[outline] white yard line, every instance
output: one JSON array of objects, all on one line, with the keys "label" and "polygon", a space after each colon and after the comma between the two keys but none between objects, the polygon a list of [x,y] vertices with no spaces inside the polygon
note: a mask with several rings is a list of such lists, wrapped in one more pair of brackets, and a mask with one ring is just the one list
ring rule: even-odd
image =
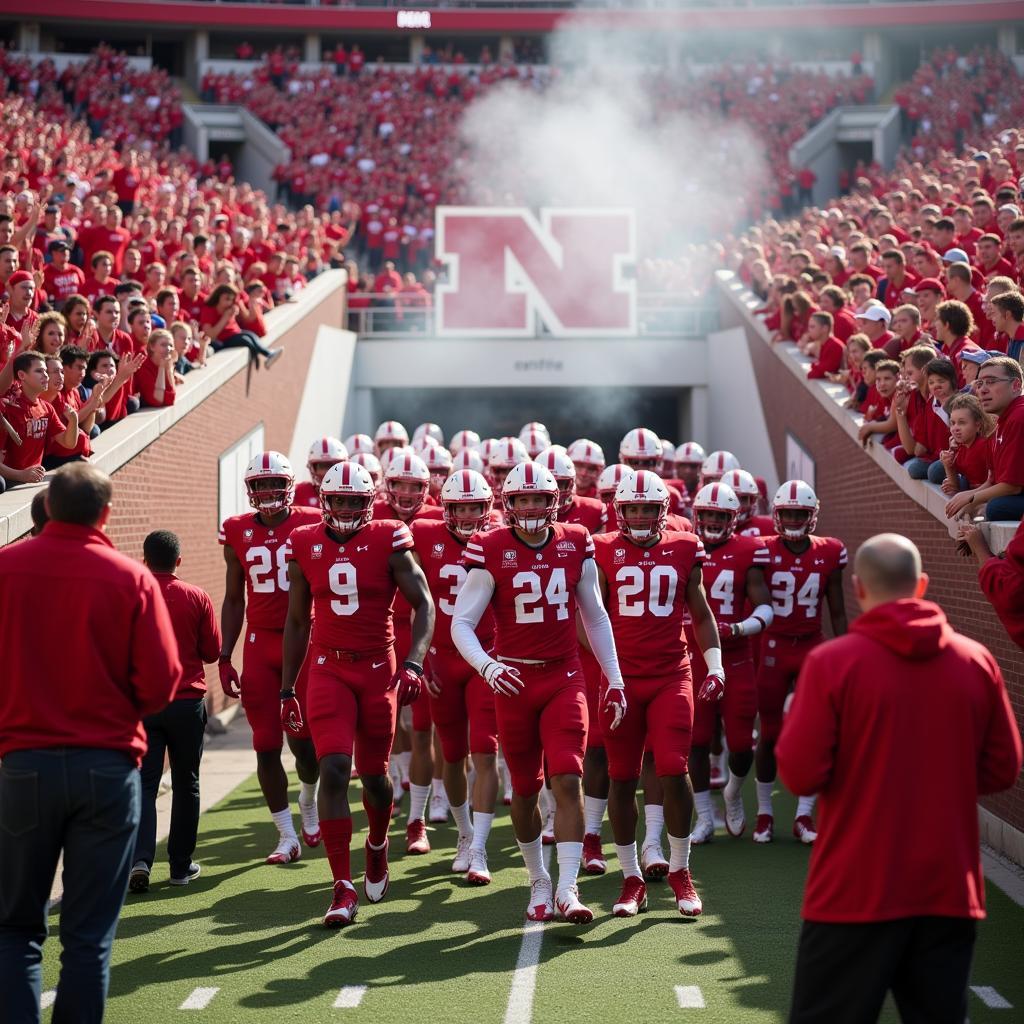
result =
[{"label": "white yard line", "polygon": [[1008,1001],[994,988],[990,986],[970,986],[971,989],[988,1008],[997,1009],[1013,1009],[1012,1004]]},{"label": "white yard line", "polygon": [[367,990],[367,985],[352,985],[342,987],[339,992],[333,1004],[333,1008],[342,1009],[353,1009],[359,1006]]},{"label": "white yard line", "polygon": [[[544,930],[544,922],[527,921],[524,926],[520,950],[510,988],[509,999],[504,1019],[504,1024],[530,1024],[536,986],[536,981]],[[546,846],[543,850],[545,868],[549,867],[551,855],[551,846]]]},{"label": "white yard line", "polygon": [[46,1009],[52,1006],[55,1002],[56,992],[55,990],[42,991],[40,1003],[41,1009]]},{"label": "white yard line", "polygon": [[207,1007],[220,990],[220,988],[211,986],[207,987],[195,987],[192,992],[182,1003],[179,1008],[181,1010],[201,1010]]},{"label": "white yard line", "polygon": [[678,985],[674,988],[679,1007],[685,1009],[706,1008],[706,1004],[700,987],[691,985],[687,986]]}]

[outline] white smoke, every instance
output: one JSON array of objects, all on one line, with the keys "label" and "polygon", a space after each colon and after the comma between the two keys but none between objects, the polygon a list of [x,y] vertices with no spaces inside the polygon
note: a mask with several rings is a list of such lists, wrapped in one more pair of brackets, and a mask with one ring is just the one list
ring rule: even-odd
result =
[{"label": "white smoke", "polygon": [[744,213],[742,200],[766,175],[762,146],[748,127],[723,120],[717,112],[679,109],[687,106],[686,71],[653,70],[643,51],[628,52],[621,36],[580,39],[581,34],[565,31],[557,35],[552,47],[563,70],[545,90],[511,83],[487,91],[470,105],[460,126],[467,153],[458,169],[474,202],[483,205],[634,207],[637,217],[640,255],[677,256],[693,252],[693,244],[713,241],[738,224]]}]

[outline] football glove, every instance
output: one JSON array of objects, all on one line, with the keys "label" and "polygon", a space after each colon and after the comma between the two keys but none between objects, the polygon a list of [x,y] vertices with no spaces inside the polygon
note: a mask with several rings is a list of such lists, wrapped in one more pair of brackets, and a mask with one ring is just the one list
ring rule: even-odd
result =
[{"label": "football glove", "polygon": [[397,670],[392,679],[388,689],[398,689],[398,703],[401,708],[411,704],[419,697],[423,683],[422,676],[406,664]]},{"label": "football glove", "polygon": [[302,729],[304,724],[301,709],[296,697],[293,693],[291,696],[282,698],[281,705],[281,721],[283,726],[294,733],[299,733]]},{"label": "football glove", "polygon": [[608,730],[613,731],[619,726],[627,711],[627,702],[624,689],[608,687],[605,694],[604,711],[611,720],[608,724]]},{"label": "football glove", "polygon": [[497,661],[490,661],[485,667],[482,675],[485,681],[495,694],[512,697],[518,695],[524,685],[517,669]]}]

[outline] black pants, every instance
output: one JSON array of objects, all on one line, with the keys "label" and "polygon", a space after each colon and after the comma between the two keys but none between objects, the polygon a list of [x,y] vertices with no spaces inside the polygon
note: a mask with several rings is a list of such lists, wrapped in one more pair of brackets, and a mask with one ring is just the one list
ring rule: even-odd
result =
[{"label": "black pants", "polygon": [[207,714],[204,699],[191,697],[172,701],[163,711],[144,719],[148,740],[148,749],[141,766],[142,798],[140,821],[133,862],[142,861],[152,867],[156,845],[156,801],[166,753],[169,757],[172,787],[171,821],[167,846],[171,877],[185,877],[196,846],[200,809],[200,787],[199,776]]},{"label": "black pants", "polygon": [[225,348],[248,347],[250,351],[251,359],[256,362],[258,355],[268,356],[269,351],[252,331],[244,330],[238,333],[211,343],[213,350],[218,352]]},{"label": "black pants", "polygon": [[59,856],[63,852],[63,893],[59,923],[61,965],[52,1017],[54,1024],[98,1024],[103,1019],[113,938],[126,892],[139,814],[139,776],[134,759],[121,751],[72,748],[50,748],[10,752],[0,766],[0,1019],[6,1024],[39,1024],[43,945],[47,936],[49,899]]},{"label": "black pants", "polygon": [[977,923],[972,919],[945,917],[913,917],[878,923],[850,924],[804,922],[800,937],[789,1024],[867,1024],[878,1019],[888,990],[892,993],[904,1024],[964,1024],[967,1012],[967,990]]}]

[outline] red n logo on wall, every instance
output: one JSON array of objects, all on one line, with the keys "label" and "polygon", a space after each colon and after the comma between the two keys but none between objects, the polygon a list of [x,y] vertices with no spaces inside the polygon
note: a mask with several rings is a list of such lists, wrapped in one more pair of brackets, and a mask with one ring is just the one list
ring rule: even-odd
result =
[{"label": "red n logo on wall", "polygon": [[438,286],[436,294],[436,333],[451,336],[508,337],[534,336],[537,316],[553,336],[620,336],[636,334],[636,280],[626,276],[626,267],[636,260],[633,210],[541,209],[539,220],[526,208],[439,207],[436,212],[436,257],[448,265],[449,282]]}]

